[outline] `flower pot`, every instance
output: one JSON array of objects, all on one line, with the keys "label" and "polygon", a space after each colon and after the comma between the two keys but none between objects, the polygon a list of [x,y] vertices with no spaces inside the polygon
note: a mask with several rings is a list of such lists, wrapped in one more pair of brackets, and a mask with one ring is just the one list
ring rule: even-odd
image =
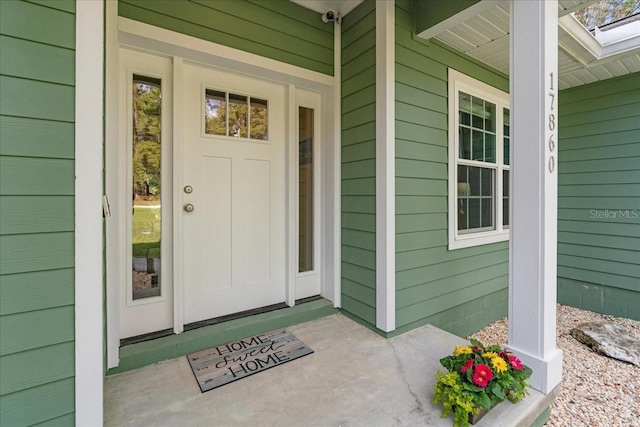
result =
[{"label": "flower pot", "polygon": [[[469,424],[473,425],[477,423],[491,410],[498,404],[502,402],[496,402],[492,404],[492,406],[488,409],[482,408],[481,407],[479,412],[475,414],[469,414]],[[511,391],[512,390],[505,390],[505,395],[508,395]]]},{"label": "flower pot", "polygon": [[479,422],[493,407],[493,406],[489,409],[481,408],[480,412],[473,414],[469,414],[469,424],[473,425]]}]

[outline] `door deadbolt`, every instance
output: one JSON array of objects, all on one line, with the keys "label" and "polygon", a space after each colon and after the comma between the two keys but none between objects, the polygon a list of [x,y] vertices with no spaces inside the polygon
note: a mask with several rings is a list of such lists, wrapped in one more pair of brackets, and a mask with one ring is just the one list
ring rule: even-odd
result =
[{"label": "door deadbolt", "polygon": [[184,192],[187,194],[191,194],[193,191],[193,187],[189,185],[188,185],[184,187]]},{"label": "door deadbolt", "polygon": [[189,203],[190,204],[185,204],[183,208],[185,212],[187,212],[189,213],[194,211],[194,205]]}]

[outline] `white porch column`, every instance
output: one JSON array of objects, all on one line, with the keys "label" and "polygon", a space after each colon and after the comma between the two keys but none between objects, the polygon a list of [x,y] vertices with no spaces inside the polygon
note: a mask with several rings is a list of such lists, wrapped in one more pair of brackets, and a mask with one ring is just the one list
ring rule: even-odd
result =
[{"label": "white porch column", "polygon": [[508,346],[534,371],[530,383],[534,389],[548,394],[560,383],[562,375],[562,352],[556,348],[556,293],[557,223],[557,158],[558,112],[557,91],[558,7],[557,0],[538,1],[511,0],[510,78],[512,146],[511,153],[511,197],[510,232],[509,331]]},{"label": "white porch column", "polygon": [[395,104],[395,2],[384,0],[376,0],[376,326],[387,333],[395,329]]},{"label": "white porch column", "polygon": [[103,424],[104,339],[103,280],[103,209],[102,205],[103,183],[103,103],[104,1],[76,1],[75,122],[75,426],[99,426]]}]

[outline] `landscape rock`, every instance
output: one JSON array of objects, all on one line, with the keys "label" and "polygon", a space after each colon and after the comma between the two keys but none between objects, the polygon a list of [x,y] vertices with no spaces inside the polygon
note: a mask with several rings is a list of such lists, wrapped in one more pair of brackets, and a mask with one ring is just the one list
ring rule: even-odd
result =
[{"label": "landscape rock", "polygon": [[632,334],[629,330],[620,325],[610,322],[603,321],[599,322],[589,322],[581,324],[578,327],[571,329],[570,333],[578,341],[590,347],[596,352],[634,365],[640,367],[640,339]]}]

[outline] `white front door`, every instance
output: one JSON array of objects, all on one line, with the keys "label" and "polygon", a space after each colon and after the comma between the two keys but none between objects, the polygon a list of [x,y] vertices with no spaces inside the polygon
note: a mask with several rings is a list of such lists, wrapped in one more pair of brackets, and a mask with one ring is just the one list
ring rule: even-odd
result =
[{"label": "white front door", "polygon": [[182,231],[181,235],[184,320],[186,324],[285,301],[286,282],[285,233],[285,87],[221,71],[185,64],[183,72],[183,96],[180,104],[183,140],[179,141],[183,162],[179,190],[176,199],[182,206]]}]

